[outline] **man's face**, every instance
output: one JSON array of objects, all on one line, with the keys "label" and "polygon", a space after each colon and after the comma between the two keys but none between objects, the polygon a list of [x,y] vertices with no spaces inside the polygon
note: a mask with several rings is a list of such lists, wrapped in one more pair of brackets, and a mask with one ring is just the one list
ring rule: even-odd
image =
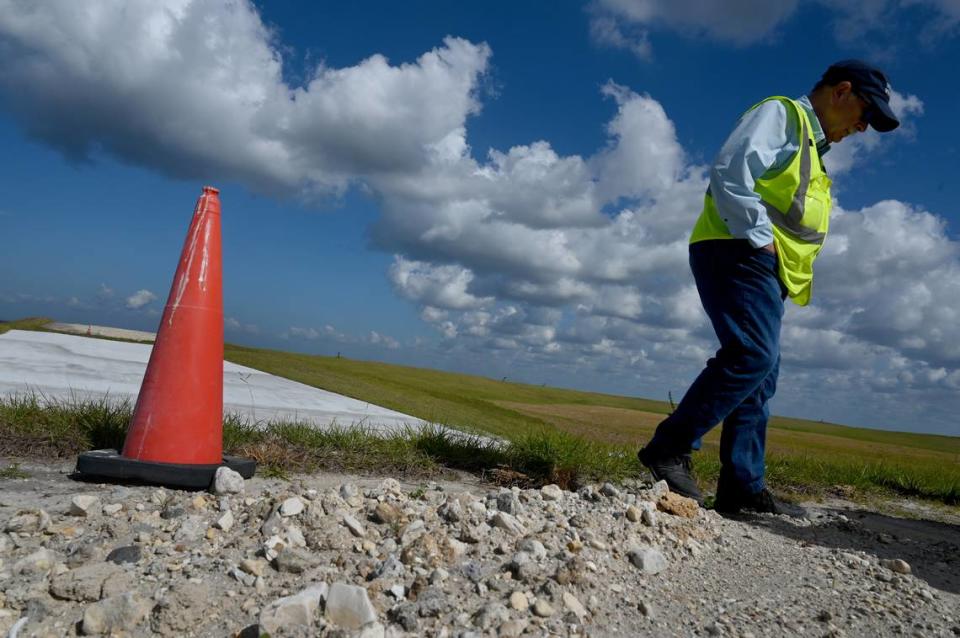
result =
[{"label": "man's face", "polygon": [[825,136],[829,142],[834,143],[839,142],[846,137],[855,133],[865,131],[868,125],[864,118],[868,105],[866,101],[855,93],[849,81],[843,81],[832,88],[830,95],[830,101],[826,110],[823,124]]}]

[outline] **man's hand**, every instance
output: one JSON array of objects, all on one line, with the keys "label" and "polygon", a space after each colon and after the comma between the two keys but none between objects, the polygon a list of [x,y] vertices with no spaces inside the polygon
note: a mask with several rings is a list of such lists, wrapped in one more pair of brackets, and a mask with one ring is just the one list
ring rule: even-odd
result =
[{"label": "man's hand", "polygon": [[762,250],[764,250],[773,254],[776,254],[776,250],[775,243],[771,242],[771,243],[762,247]]}]

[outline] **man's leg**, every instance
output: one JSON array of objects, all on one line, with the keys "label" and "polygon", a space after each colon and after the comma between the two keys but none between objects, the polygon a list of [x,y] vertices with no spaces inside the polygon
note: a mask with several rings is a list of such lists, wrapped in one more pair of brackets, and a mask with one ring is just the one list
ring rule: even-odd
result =
[{"label": "man's leg", "polygon": [[802,518],[808,515],[802,507],[777,499],[765,486],[765,442],[769,411],[768,403],[775,393],[780,360],[758,389],[730,414],[723,422],[720,453],[721,467],[714,507],[720,513],[734,514],[744,510],[785,515]]},{"label": "man's leg", "polygon": [[777,274],[776,256],[737,240],[714,240],[691,244],[690,261],[701,300],[721,344],[720,348],[691,386],[673,413],[659,425],[653,438],[640,454],[641,460],[657,475],[658,471],[670,483],[667,470],[673,467],[679,493],[690,492],[690,484],[681,480],[684,467],[689,475],[689,461],[685,458],[695,442],[755,393],[776,365],[779,355],[779,335],[783,309],[782,289]]},{"label": "man's leg", "polygon": [[765,442],[769,411],[768,403],[775,393],[779,369],[779,356],[776,364],[754,393],[748,397],[723,420],[720,448],[721,470],[718,486],[718,492],[729,490],[739,493],[757,493],[765,488]]}]

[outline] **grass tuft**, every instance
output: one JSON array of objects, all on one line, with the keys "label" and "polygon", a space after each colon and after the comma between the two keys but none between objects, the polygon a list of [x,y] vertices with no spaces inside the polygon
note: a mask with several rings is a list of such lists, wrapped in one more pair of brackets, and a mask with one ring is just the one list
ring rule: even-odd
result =
[{"label": "grass tuft", "polygon": [[29,478],[30,474],[23,470],[21,468],[19,463],[14,463],[0,469],[0,479],[22,479]]},{"label": "grass tuft", "polygon": [[124,434],[132,412],[130,401],[122,400],[116,401],[108,398],[89,400],[74,397],[66,400],[46,397],[39,393],[28,393],[3,398],[0,402],[0,455],[23,455],[58,458],[71,455],[84,449],[101,448],[115,448],[122,445]]}]

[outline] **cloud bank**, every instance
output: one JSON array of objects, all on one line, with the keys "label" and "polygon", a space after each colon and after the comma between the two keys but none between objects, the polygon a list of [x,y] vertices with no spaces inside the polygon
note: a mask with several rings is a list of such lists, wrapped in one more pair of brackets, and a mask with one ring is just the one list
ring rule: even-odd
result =
[{"label": "cloud bank", "polygon": [[880,60],[892,57],[891,47],[894,36],[902,35],[901,25],[908,20],[920,22],[918,44],[926,46],[960,31],[960,4],[955,0],[629,0],[594,0],[588,7],[591,37],[599,45],[629,51],[642,60],[649,60],[655,57],[650,35],[664,31],[678,33],[692,39],[704,39],[740,47],[773,42],[780,26],[793,17],[803,5],[811,6],[825,13],[836,40],[842,43],[875,48],[871,54]]}]

